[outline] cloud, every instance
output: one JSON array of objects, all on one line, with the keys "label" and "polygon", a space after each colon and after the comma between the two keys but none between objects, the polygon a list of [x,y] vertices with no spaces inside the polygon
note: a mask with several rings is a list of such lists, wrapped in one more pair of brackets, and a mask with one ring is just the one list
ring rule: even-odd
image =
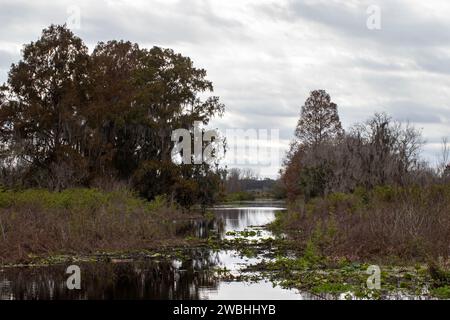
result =
[{"label": "cloud", "polygon": [[[364,121],[375,112],[385,111],[396,119],[409,122],[423,129],[423,133],[429,143],[424,149],[424,157],[434,158],[435,146],[442,136],[450,136],[450,39],[449,1],[444,0],[421,1],[417,0],[232,0],[227,1],[189,0],[154,0],[48,1],[3,0],[0,15],[2,30],[0,37],[0,82],[5,80],[10,63],[18,60],[21,45],[37,39],[42,29],[53,23],[64,23],[68,17],[68,8],[72,5],[79,6],[81,15],[81,28],[73,31],[86,42],[91,50],[97,42],[113,39],[123,39],[137,42],[144,47],[158,45],[171,48],[192,58],[196,66],[207,69],[209,79],[214,82],[215,92],[227,106],[224,118],[215,120],[210,124],[221,129],[231,128],[280,129],[281,145],[287,146],[294,132],[301,106],[312,89],[326,89],[337,104],[344,126],[349,127],[356,122]],[[381,10],[381,30],[369,30],[366,25],[368,5],[378,5]]]},{"label": "cloud", "polygon": [[17,60],[18,56],[17,56],[10,52],[5,50],[0,49],[0,68],[5,69],[9,68],[12,63]]},{"label": "cloud", "polygon": [[[418,1],[393,0],[371,1],[373,0],[351,1],[336,0],[332,1],[298,1],[290,0],[282,13],[279,17],[293,21],[297,19],[305,19],[327,27],[334,33],[338,32],[347,37],[351,37],[355,40],[363,39],[376,42],[383,46],[388,45],[396,47],[401,46],[413,47],[436,46],[450,41],[450,33],[444,31],[450,27],[450,23],[444,11],[450,8],[447,2],[443,0],[428,1],[434,5],[424,5]],[[380,8],[382,29],[375,31],[367,29],[367,20],[370,14],[367,10],[372,4]]]}]

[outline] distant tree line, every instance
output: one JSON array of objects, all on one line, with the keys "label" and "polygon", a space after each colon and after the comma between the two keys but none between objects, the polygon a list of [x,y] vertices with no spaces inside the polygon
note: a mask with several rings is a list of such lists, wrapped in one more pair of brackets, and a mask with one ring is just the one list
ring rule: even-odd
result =
[{"label": "distant tree line", "polygon": [[252,200],[259,197],[264,198],[268,198],[281,199],[285,198],[285,191],[279,179],[275,180],[270,178],[260,178],[254,170],[250,168],[231,168],[226,171],[226,177],[224,180],[224,191],[229,195],[241,193],[242,195],[247,194],[252,194]]},{"label": "distant tree line", "polygon": [[419,130],[410,125],[397,122],[384,113],[376,114],[365,122],[354,125],[347,133],[342,128],[337,109],[337,105],[332,102],[329,94],[322,90],[317,90],[312,92],[301,109],[301,115],[295,132],[296,136],[286,157],[282,171],[282,181],[289,198],[294,199],[302,196],[305,200],[315,197],[337,192],[352,192],[359,187],[372,190],[375,186],[388,185],[403,186],[413,184],[423,184],[441,178],[446,166],[445,160],[440,174],[433,170],[420,159],[420,152],[424,141]]},{"label": "distant tree line", "polygon": [[212,117],[222,115],[225,109],[217,97],[207,95],[214,90],[212,83],[206,79],[206,71],[194,67],[191,59],[168,49],[156,47],[149,49],[140,48],[137,44],[126,41],[99,42],[91,53],[80,38],[76,36],[65,26],[52,25],[43,31],[41,38],[24,46],[22,60],[11,66],[7,82],[0,89],[0,173],[1,183],[8,186],[39,187],[60,190],[74,186],[97,186],[120,181],[128,183],[143,196],[150,199],[162,193],[186,207],[196,203],[207,204],[212,202],[220,185],[220,172],[216,164],[188,165],[179,166],[173,163],[171,155],[172,143],[171,134],[174,129],[183,128],[193,130],[194,121],[199,121],[206,125]]}]

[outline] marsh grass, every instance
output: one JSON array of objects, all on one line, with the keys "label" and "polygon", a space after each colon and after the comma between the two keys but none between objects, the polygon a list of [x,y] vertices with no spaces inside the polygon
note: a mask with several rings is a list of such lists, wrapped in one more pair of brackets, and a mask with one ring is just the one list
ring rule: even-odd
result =
[{"label": "marsh grass", "polygon": [[395,187],[378,187],[370,191],[358,189],[352,194],[335,193],[323,198],[316,198],[306,203],[298,202],[286,213],[279,214],[276,221],[271,225],[272,229],[287,233],[295,242],[298,247],[305,248],[309,242],[313,242],[320,254],[329,257],[343,257],[353,260],[371,260],[422,261],[435,260],[439,258],[448,259],[450,251],[450,185],[434,185],[436,186],[403,188]]},{"label": "marsh grass", "polygon": [[19,262],[28,261],[32,256],[60,253],[91,253],[97,250],[120,250],[146,248],[154,246],[162,241],[177,237],[177,226],[172,220],[183,217],[177,208],[169,206],[164,197],[159,197],[150,202],[135,196],[131,191],[124,189],[106,192],[95,189],[68,189],[61,192],[51,192],[46,190],[36,189],[16,191],[2,189],[0,193],[0,263]]}]

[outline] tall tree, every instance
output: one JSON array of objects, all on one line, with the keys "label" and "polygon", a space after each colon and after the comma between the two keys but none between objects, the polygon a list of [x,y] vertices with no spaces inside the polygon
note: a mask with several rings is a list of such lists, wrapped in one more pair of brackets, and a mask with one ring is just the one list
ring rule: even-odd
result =
[{"label": "tall tree", "polygon": [[128,176],[137,166],[134,156],[139,142],[139,128],[138,124],[139,118],[146,117],[137,108],[136,103],[138,88],[135,81],[137,70],[143,56],[143,52],[136,43],[112,40],[106,43],[102,42],[98,43],[91,56],[90,78],[91,82],[90,93],[91,98],[87,116],[89,126],[92,130],[89,143],[89,156],[91,165],[96,174],[108,175],[119,174],[122,178]]},{"label": "tall tree", "polygon": [[337,105],[331,101],[330,95],[324,90],[315,90],[310,93],[310,95],[303,106],[302,105],[300,118],[298,122],[295,134],[301,144],[312,146],[316,146],[326,141],[333,139],[342,135],[343,131],[337,110]]},{"label": "tall tree", "polygon": [[224,107],[216,96],[208,96],[213,90],[212,82],[206,79],[206,70],[194,67],[191,59],[168,49],[159,48],[141,49],[137,44],[123,41],[111,41],[97,44],[91,56],[82,41],[64,26],[51,26],[44,30],[40,39],[25,46],[22,60],[11,68],[7,84],[0,88],[0,163],[4,169],[7,160],[25,171],[21,176],[27,185],[47,187],[58,189],[79,185],[89,186],[113,180],[129,180],[144,197],[152,198],[163,193],[187,207],[194,202],[206,205],[211,201],[219,183],[217,164],[187,165],[179,166],[172,161],[172,130],[184,128],[193,131],[195,122],[208,123],[212,117],[222,115]]},{"label": "tall tree", "polygon": [[27,181],[37,180],[39,175],[45,177],[55,189],[64,188],[69,181],[81,181],[85,178],[84,159],[80,156],[81,150],[84,146],[82,139],[85,120],[82,115],[84,109],[87,105],[87,94],[89,57],[87,48],[80,39],[64,26],[57,26],[53,25],[44,30],[40,39],[25,46],[23,50],[23,59],[17,64],[13,64],[9,73],[7,86],[3,88],[3,94],[8,96],[8,101],[3,103],[0,112],[0,126],[2,130],[2,139],[9,149],[9,154],[17,158],[17,161],[29,164]]},{"label": "tall tree", "polygon": [[329,146],[339,143],[337,138],[341,138],[344,134],[337,110],[337,105],[331,101],[329,94],[324,90],[313,90],[302,107],[300,117],[295,132],[296,139],[291,144],[290,150],[287,154],[283,176],[283,180],[288,191],[288,197],[294,197],[300,193],[307,199],[311,197],[322,195],[327,192],[327,182],[332,173],[331,164],[326,156]]},{"label": "tall tree", "polygon": [[[139,158],[139,165],[133,176],[134,182],[139,186],[139,190],[148,197],[152,197],[163,190],[175,197],[177,185],[192,185],[179,182],[181,176],[183,180],[196,178],[198,180],[209,176],[209,165],[204,165],[200,171],[192,165],[184,165],[183,169],[179,168],[172,162],[171,153],[172,146],[171,135],[173,130],[181,128],[189,129],[193,133],[195,120],[207,125],[211,117],[223,115],[224,107],[216,96],[205,97],[207,93],[213,91],[212,83],[206,79],[206,70],[195,68],[191,59],[173,52],[173,50],[155,47],[145,52],[136,79],[136,84],[139,89],[136,105],[144,116],[140,118],[142,126],[142,141],[136,154]],[[158,185],[154,183],[154,179],[159,181]]]}]

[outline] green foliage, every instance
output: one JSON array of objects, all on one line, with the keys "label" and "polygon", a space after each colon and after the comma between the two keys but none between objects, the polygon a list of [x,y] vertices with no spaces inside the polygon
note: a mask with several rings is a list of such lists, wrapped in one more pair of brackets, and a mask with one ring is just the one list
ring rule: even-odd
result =
[{"label": "green foliage", "polygon": [[317,285],[313,286],[311,290],[313,293],[320,294],[326,293],[333,294],[338,294],[348,292],[354,289],[354,286],[351,285],[347,283],[332,283],[334,282],[329,283],[325,281],[326,279],[322,282],[321,284],[319,280]]},{"label": "green foliage", "polygon": [[305,249],[303,254],[302,261],[309,265],[316,265],[323,261],[323,257],[319,254],[316,246],[313,241],[308,241]]},{"label": "green foliage", "polygon": [[430,290],[432,295],[438,298],[443,299],[450,299],[450,285],[448,285],[446,286],[434,288]]},{"label": "green foliage", "polygon": [[435,288],[442,287],[446,287],[450,286],[450,271],[446,270],[445,270],[441,267],[435,262],[431,261],[428,266],[428,271],[431,277],[433,285]]},{"label": "green foliage", "polygon": [[327,196],[326,198],[333,204],[338,204],[342,202],[348,201],[350,199],[350,195],[343,193],[342,193],[336,192],[338,193],[333,193]]},{"label": "green foliage", "polygon": [[359,196],[354,194],[336,193],[332,193],[325,197],[325,201],[329,211],[333,213],[337,211],[349,212],[354,212],[355,210],[364,206],[363,200]]},{"label": "green foliage", "polygon": [[52,192],[46,189],[27,189],[22,191],[0,190],[0,208],[21,208],[23,207],[47,209],[67,209],[71,210],[96,209],[106,206],[111,206],[111,208],[118,204],[124,205],[126,210],[142,209],[148,212],[153,212],[168,206],[165,196],[157,196],[154,200],[150,201],[137,197],[130,191],[126,189],[108,192],[102,191],[97,189],[77,188],[70,189],[66,189],[60,192]]},{"label": "green foliage", "polygon": [[369,194],[367,190],[367,189],[364,188],[360,186],[354,189],[353,195],[360,201],[361,205],[367,205],[369,201]]},{"label": "green foliage", "polygon": [[225,202],[234,202],[247,201],[251,201],[255,200],[255,196],[252,193],[244,191],[238,191],[240,192],[236,192],[227,194]]},{"label": "green foliage", "polygon": [[391,202],[397,199],[398,195],[397,189],[392,186],[377,186],[372,190],[371,194],[375,201]]},{"label": "green foliage", "polygon": [[246,230],[240,231],[229,231],[225,234],[228,236],[243,237],[243,238],[259,236],[261,235],[261,231],[257,230],[258,231],[245,229]]},{"label": "green foliage", "polygon": [[167,207],[168,205],[167,197],[165,196],[163,196],[159,195],[161,196],[156,196],[153,200],[147,203],[148,210],[150,211],[154,211]]},{"label": "green foliage", "polygon": [[303,194],[307,200],[315,197],[324,196],[326,189],[326,184],[331,173],[330,169],[325,165],[319,165],[321,166],[310,167],[306,167],[301,170],[300,175],[299,184]]}]

